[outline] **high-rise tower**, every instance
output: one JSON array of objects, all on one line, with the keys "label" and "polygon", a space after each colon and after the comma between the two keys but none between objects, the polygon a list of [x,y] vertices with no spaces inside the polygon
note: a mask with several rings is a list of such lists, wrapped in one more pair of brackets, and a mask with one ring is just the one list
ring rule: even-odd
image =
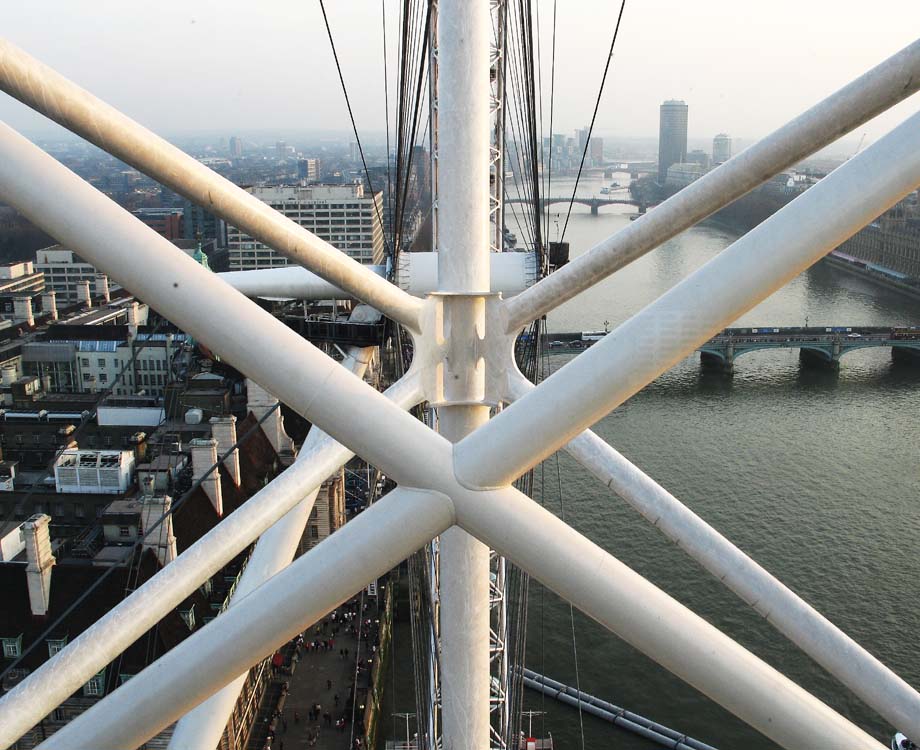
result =
[{"label": "high-rise tower", "polygon": [[728,134],[720,133],[715,136],[713,140],[712,161],[713,164],[718,164],[729,160],[732,155],[732,139]]},{"label": "high-rise tower", "polygon": [[687,151],[687,139],[688,107],[684,101],[678,100],[666,100],[660,107],[659,154],[658,183],[664,184],[668,168],[675,163],[680,163],[685,160]]}]

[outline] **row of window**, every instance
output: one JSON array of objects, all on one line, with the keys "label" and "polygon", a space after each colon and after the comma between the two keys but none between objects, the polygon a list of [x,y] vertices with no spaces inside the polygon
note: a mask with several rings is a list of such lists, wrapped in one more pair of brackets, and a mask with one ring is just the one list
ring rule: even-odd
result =
[{"label": "row of window", "polygon": [[[161,371],[167,369],[165,361],[161,359],[152,360],[144,359],[138,359],[136,360],[139,370],[154,370]],[[115,368],[120,370],[129,364],[129,360],[121,360],[115,359],[112,364]],[[97,358],[97,365],[100,369],[109,367],[105,358]],[[85,368],[90,367],[90,359],[85,357],[81,359],[81,365]]]}]

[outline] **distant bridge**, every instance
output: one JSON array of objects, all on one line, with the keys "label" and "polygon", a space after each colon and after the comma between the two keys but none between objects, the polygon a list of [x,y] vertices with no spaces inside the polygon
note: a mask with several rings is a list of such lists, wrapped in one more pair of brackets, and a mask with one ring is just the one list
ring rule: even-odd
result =
[{"label": "distant bridge", "polygon": [[[573,198],[569,197],[546,197],[540,199],[540,213],[542,214],[547,206],[558,203],[576,203],[590,207],[592,215],[598,215],[600,207],[612,205],[630,205],[635,206],[639,209],[638,213],[645,213],[649,205],[629,198],[603,198],[595,197],[591,198],[579,197]],[[524,198],[507,198],[505,202],[509,204],[532,204],[532,200]]]},{"label": "distant bridge", "polygon": [[885,347],[891,347],[893,359],[920,361],[920,328],[846,327],[836,327],[733,328],[727,329],[699,348],[701,363],[704,367],[713,367],[728,372],[732,371],[735,359],[744,354],[763,349],[798,349],[802,362],[834,368],[838,368],[840,358],[845,354],[858,349]]},{"label": "distant bridge", "polygon": [[[837,368],[843,355],[858,349],[890,347],[893,359],[920,363],[920,327],[895,327],[835,326],[831,327],[789,327],[729,328],[711,339],[698,349],[703,367],[732,373],[735,360],[741,355],[764,349],[798,349],[803,363],[833,368]],[[604,337],[605,332],[575,333],[556,333],[545,335],[550,353],[570,354],[592,345]]]}]

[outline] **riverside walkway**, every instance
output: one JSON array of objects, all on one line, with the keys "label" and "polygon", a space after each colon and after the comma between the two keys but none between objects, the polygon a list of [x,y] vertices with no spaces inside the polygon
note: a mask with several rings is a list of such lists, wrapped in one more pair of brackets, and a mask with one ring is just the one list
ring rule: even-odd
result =
[{"label": "riverside walkway", "polygon": [[250,739],[247,750],[364,750],[364,699],[369,685],[370,661],[374,658],[377,639],[377,602],[375,598],[360,595],[348,601],[281,651],[283,663],[276,671],[275,681],[281,685],[278,701],[266,707],[259,732]]}]

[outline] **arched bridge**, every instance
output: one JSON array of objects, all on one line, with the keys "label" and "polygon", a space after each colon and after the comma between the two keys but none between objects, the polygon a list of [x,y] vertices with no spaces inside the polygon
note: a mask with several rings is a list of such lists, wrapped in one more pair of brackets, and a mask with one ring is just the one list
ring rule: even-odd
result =
[{"label": "arched bridge", "polygon": [[859,349],[883,347],[891,347],[893,359],[920,361],[920,327],[798,327],[728,328],[698,349],[703,367],[714,367],[728,372],[732,371],[735,359],[743,354],[762,349],[799,349],[802,362],[837,368],[843,354]]},{"label": "arched bridge", "polygon": [[[612,205],[627,205],[636,206],[640,214],[645,213],[650,204],[643,203],[629,198],[623,198],[577,197],[573,200],[570,195],[567,197],[545,197],[540,199],[540,214],[544,212],[547,206],[558,203],[563,203],[567,204],[571,202],[587,206],[591,209],[591,215],[597,215],[600,207]],[[507,198],[505,202],[509,204],[532,204],[532,200],[524,198]]]}]

